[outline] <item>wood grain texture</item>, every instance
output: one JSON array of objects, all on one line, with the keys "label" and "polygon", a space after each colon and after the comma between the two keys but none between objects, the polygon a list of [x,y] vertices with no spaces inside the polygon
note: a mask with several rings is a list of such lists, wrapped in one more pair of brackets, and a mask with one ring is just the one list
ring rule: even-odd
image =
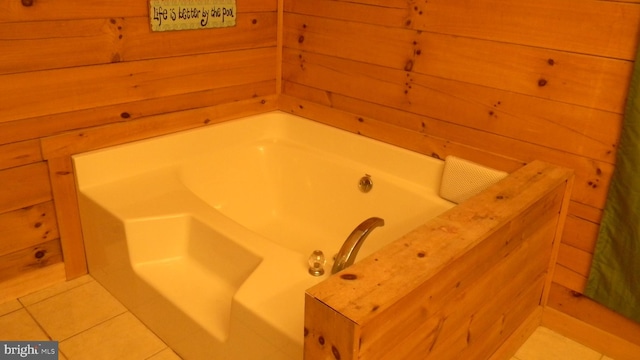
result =
[{"label": "wood grain texture", "polygon": [[43,138],[73,130],[131,121],[150,116],[171,113],[229,103],[244,99],[263,98],[274,93],[275,80],[268,80],[262,82],[246,84],[202,91],[195,93],[180,94],[166,97],[162,97],[86,109],[69,113],[52,114],[4,123],[0,122],[0,142],[12,142],[26,139]]},{"label": "wood grain texture", "polygon": [[[0,0],[0,7],[4,10],[0,16],[0,22],[14,22],[35,21],[81,19],[110,18],[135,17],[148,17],[148,2],[113,1],[89,0],[81,2],[70,0],[49,1],[45,0],[35,0],[33,6],[27,7],[23,6],[20,1],[8,0]],[[238,12],[263,12],[276,11],[277,5],[277,0],[246,0],[238,8]]]},{"label": "wood grain texture", "polygon": [[182,56],[218,52],[224,52],[261,47],[275,47],[276,31],[276,13],[262,12],[260,13],[240,13],[236,27],[190,31],[174,31],[155,33],[149,32],[149,19],[145,17],[84,19],[10,23],[0,23],[0,52],[4,54],[3,61],[0,65],[0,74],[4,74],[112,63],[147,59]]},{"label": "wood grain texture", "polygon": [[[59,236],[65,263],[63,269],[68,279],[80,276],[87,271],[77,209],[76,195],[70,156],[78,152],[187,129],[276,108],[278,15],[278,0],[247,0],[238,5],[238,21],[235,27],[192,31],[150,32],[148,2],[108,1],[58,1],[38,0],[25,7],[20,1],[0,0],[0,52],[3,56],[0,65],[0,191],[1,250],[7,254],[37,246]],[[35,231],[32,217],[44,203],[47,208],[47,222]],[[12,274],[19,280],[24,275],[19,271]],[[45,228],[50,232],[41,239]],[[7,279],[6,284],[13,284],[13,279]],[[28,279],[29,286],[38,287]],[[27,290],[15,288],[18,293]]]},{"label": "wood grain texture", "polygon": [[2,214],[0,214],[0,256],[26,248],[34,246],[46,241],[59,238],[59,236],[53,203],[50,201],[45,203],[40,204]]},{"label": "wood grain texture", "polygon": [[58,223],[61,240],[62,252],[64,256],[66,277],[70,280],[78,277],[87,273],[87,267],[78,206],[76,186],[74,175],[73,165],[70,157],[61,157],[48,160],[49,165],[50,179],[51,179],[57,217],[63,220]]},{"label": "wood grain texture", "polygon": [[0,201],[0,213],[7,212],[52,200],[51,187],[48,176],[48,168],[46,162],[38,162],[32,164],[8,169],[4,170],[0,170]]},{"label": "wood grain texture", "polygon": [[[615,159],[630,73],[636,53],[640,24],[640,5],[639,1],[554,0],[532,1],[481,0],[473,2],[440,0],[421,2],[393,1],[385,4],[372,0],[345,1],[335,0],[287,0],[284,5],[283,95],[280,100],[283,110],[439,158],[454,155],[510,172],[523,164],[538,159],[574,169],[576,177],[554,280],[559,287],[551,287],[549,296],[554,299],[559,288],[565,287],[579,293],[584,287],[610,180],[615,168]],[[593,310],[615,323],[617,318],[597,307]],[[588,315],[577,312],[578,318]]]},{"label": "wood grain texture", "polygon": [[[585,323],[590,326],[586,329],[591,328],[598,331],[592,332],[582,330],[577,327],[573,329],[569,328],[564,332],[566,336],[576,338],[617,359],[630,360],[637,358],[640,334],[640,324],[624,317],[585,297],[578,292],[569,289],[555,282],[550,297],[548,307],[560,313],[565,320],[545,320],[543,314],[543,324],[548,323],[551,328],[562,329],[564,321]],[[603,334],[600,339],[594,334]],[[615,341],[616,337],[625,341]]]},{"label": "wood grain texture", "polygon": [[[0,97],[13,106],[0,108],[0,119],[20,119],[58,113],[69,112],[116,104],[204,91],[229,86],[260,82],[275,78],[275,52],[268,47],[229,53],[219,53],[195,55],[187,58],[166,58],[64,69],[60,69],[4,75],[0,77]],[[183,66],[187,61],[190,66]]]},{"label": "wood grain texture", "polygon": [[[629,324],[585,298],[558,306],[566,291],[580,293],[587,275],[585,261],[593,249],[610,179],[613,172],[628,79],[639,37],[640,1],[554,0],[526,1],[492,0],[465,1],[457,0],[410,1],[404,0],[249,0],[238,3],[238,26],[226,29],[157,33],[148,31],[148,2],[37,0],[28,8],[13,0],[0,0],[0,54],[0,196],[0,220],[54,201],[62,243],[79,244],[74,204],[68,181],[50,180],[45,159],[66,165],[72,153],[200,126],[252,113],[280,108],[324,123],[436,157],[454,155],[510,172],[537,159],[574,169],[576,178],[551,294],[551,306],[585,321],[591,315],[604,319],[593,326],[618,334]],[[54,283],[66,266],[59,264],[23,274],[3,282],[14,294],[38,287],[35,274]],[[25,235],[11,249],[33,246],[33,224],[25,221],[22,231],[15,225],[2,230]],[[71,261],[68,274],[80,274],[85,257],[74,244],[64,258]]]},{"label": "wood grain texture", "polygon": [[[440,0],[420,2],[396,1],[385,2],[375,1],[296,0],[284,2],[286,12],[371,24],[482,39],[580,53],[609,56],[631,60],[636,56],[634,50],[638,34],[634,24],[639,21],[640,11],[636,5],[638,1],[629,1],[627,5],[619,2],[570,0],[560,3],[550,0],[532,2],[500,0],[488,0],[469,2],[457,0]],[[618,21],[622,15],[626,21]]]},{"label": "wood grain texture", "polygon": [[[566,186],[572,175],[569,171],[538,162],[534,162],[482,193],[436,218],[372,255],[308,290],[305,328],[310,332],[305,341],[305,350],[308,358],[319,358],[329,347],[343,359],[451,358],[486,359],[540,307],[547,278],[562,207],[568,207]],[[328,329],[321,321],[318,328],[313,321],[329,309],[349,320]],[[325,346],[320,346],[313,339],[324,338]],[[352,335],[350,344],[344,344],[344,338]],[[357,347],[357,353],[352,356],[350,350]]]},{"label": "wood grain texture", "polygon": [[0,282],[12,279],[28,272],[62,262],[62,253],[59,239],[44,242],[26,249],[20,250],[15,252],[0,256]]},{"label": "wood grain texture", "polygon": [[38,141],[25,141],[21,142],[17,142],[4,145],[0,145],[0,169],[2,169],[35,163],[42,160],[40,145]]}]

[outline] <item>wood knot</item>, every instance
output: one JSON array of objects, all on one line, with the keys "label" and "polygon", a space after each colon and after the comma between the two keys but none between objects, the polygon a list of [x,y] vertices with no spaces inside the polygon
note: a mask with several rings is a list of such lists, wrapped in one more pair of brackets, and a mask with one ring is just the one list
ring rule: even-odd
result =
[{"label": "wood knot", "polygon": [[122,112],[120,115],[121,118],[126,119],[130,118],[132,116],[127,112]]},{"label": "wood knot", "polygon": [[34,255],[36,259],[41,259],[46,255],[46,251],[42,250],[40,250],[36,252],[35,255]]},{"label": "wood knot", "polygon": [[338,350],[335,346],[332,345],[332,353],[334,357],[336,360],[340,360],[341,358],[340,354]]},{"label": "wood knot", "polygon": [[409,60],[405,65],[404,70],[408,72],[412,70],[413,66],[414,65],[413,60]]},{"label": "wood knot", "polygon": [[33,5],[34,4],[34,0],[21,0],[21,4],[26,7],[29,7]]},{"label": "wood knot", "polygon": [[571,290],[573,291],[569,292],[572,294],[570,295],[576,298],[580,298],[584,296],[580,293],[576,291]]},{"label": "wood knot", "polygon": [[318,341],[320,345],[324,345],[325,344],[325,340],[323,336],[320,336],[318,339]]},{"label": "wood knot", "polygon": [[538,85],[539,87],[543,87],[547,85],[547,80],[543,78],[542,78],[538,80]]},{"label": "wood knot", "polygon": [[358,278],[357,275],[353,274],[343,274],[339,277],[345,280],[356,280]]},{"label": "wood knot", "polygon": [[300,35],[298,39],[298,43],[303,43],[305,39],[303,35]]}]

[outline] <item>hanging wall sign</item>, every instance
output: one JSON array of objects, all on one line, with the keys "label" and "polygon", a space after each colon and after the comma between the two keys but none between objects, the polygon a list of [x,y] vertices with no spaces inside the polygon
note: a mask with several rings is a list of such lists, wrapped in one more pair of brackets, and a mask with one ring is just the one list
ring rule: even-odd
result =
[{"label": "hanging wall sign", "polygon": [[150,0],[149,5],[149,16],[152,31],[168,31],[198,29],[214,28],[235,26],[237,13],[236,8],[236,0]]}]

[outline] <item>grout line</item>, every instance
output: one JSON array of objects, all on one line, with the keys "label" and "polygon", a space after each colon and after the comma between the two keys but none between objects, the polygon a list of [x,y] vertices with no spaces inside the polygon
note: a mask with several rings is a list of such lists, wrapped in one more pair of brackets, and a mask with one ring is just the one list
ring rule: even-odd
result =
[{"label": "grout line", "polygon": [[[65,293],[69,291],[80,287],[96,281],[94,278],[87,274],[86,276],[89,280],[82,282],[80,280],[81,278],[76,279],[51,286],[30,294],[22,296],[16,299],[24,308],[37,304],[54,297]],[[51,291],[52,288],[57,287],[61,287],[64,286],[71,286],[61,291],[53,293],[34,302],[25,303],[24,300],[34,296],[39,293],[44,293],[47,291]]]},{"label": "grout line", "polygon": [[54,339],[53,339],[51,335],[47,332],[41,324],[35,317],[27,307],[23,305],[23,308],[35,323],[42,331],[48,338],[49,340],[54,341],[59,341]]},{"label": "grout line", "polygon": [[[21,301],[20,303],[25,310],[28,314],[34,321],[37,325],[46,335],[50,340],[54,341],[58,341],[59,344],[78,335],[96,327],[119,316],[121,316],[129,311],[126,307],[122,306],[124,310],[88,328],[82,330],[67,337],[63,339],[53,339],[51,334],[47,331],[33,313],[29,310],[29,306],[31,306],[52,298],[58,296],[62,295],[72,290],[90,284],[92,281],[96,283],[95,279],[91,278],[91,281],[84,282],[75,286],[71,287],[53,295],[35,302],[28,305],[24,305]],[[118,300],[118,303],[122,304]]]},{"label": "grout line", "polygon": [[[166,345],[165,348],[162,349],[146,358],[144,359],[147,360],[151,359],[154,357],[167,350],[169,350],[176,356],[181,359],[183,359],[177,355],[169,346],[165,344]],[[163,342],[164,344],[164,341]]]},{"label": "grout line", "polygon": [[76,333],[71,335],[64,339],[58,340],[56,340],[60,342],[59,343],[69,340],[77,336],[95,328],[103,324],[116,318],[124,315],[129,312],[129,311],[125,309],[125,311],[121,313],[119,313],[111,317],[93,325]]},{"label": "grout line", "polygon": [[[26,308],[22,305],[23,304],[19,302],[17,303],[21,306],[19,308],[15,309],[5,312],[0,315],[0,318],[10,314],[12,314],[20,310],[24,309]],[[3,303],[4,304],[0,304],[1,305],[5,304]]]}]

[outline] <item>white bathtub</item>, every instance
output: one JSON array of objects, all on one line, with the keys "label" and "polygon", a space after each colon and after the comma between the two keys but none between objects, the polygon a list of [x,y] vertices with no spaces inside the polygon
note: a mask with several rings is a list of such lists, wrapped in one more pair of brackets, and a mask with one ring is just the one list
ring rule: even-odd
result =
[{"label": "white bathtub", "polygon": [[[441,161],[281,112],[273,112],[207,127],[74,156],[84,237],[90,273],[180,355],[187,359],[302,359],[304,290],[329,276],[334,255],[354,228],[367,218],[375,216],[385,219],[385,225],[372,231],[358,255],[361,259],[454,205],[437,196],[443,165]],[[328,258],[325,276],[315,278],[308,273],[307,259],[314,249],[321,249]],[[367,194],[358,190],[358,181],[365,175],[371,176],[373,187]]]}]

